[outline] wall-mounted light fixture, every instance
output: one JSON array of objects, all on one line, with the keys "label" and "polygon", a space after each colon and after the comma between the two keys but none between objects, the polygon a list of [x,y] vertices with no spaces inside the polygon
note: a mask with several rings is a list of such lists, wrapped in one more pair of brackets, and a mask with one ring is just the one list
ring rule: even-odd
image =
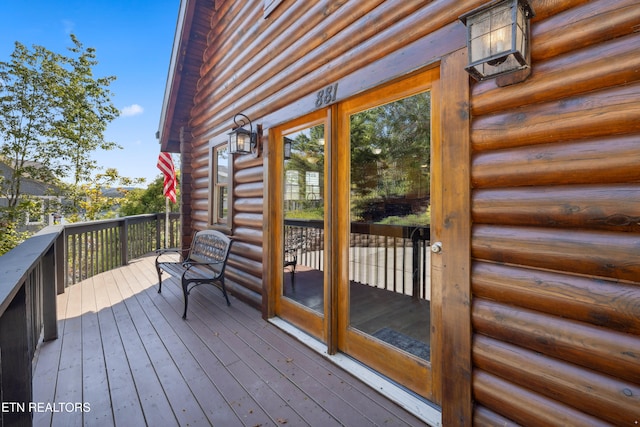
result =
[{"label": "wall-mounted light fixture", "polygon": [[520,72],[505,84],[517,83],[527,78],[530,73],[530,40],[529,21],[535,15],[527,0],[495,0],[463,15],[459,19],[467,26],[467,44],[469,59],[469,65],[465,68],[476,80],[483,80],[500,76],[510,73]]},{"label": "wall-mounted light fixture", "polygon": [[287,137],[283,137],[283,143],[284,159],[287,160],[291,158],[291,153],[293,140],[292,139]]},{"label": "wall-mounted light fixture", "polygon": [[[254,132],[251,120],[244,114],[239,113],[234,116],[234,122],[236,126],[232,130],[228,135],[229,137],[229,152],[232,154],[246,154],[251,153],[255,149],[257,157],[260,153],[259,152],[258,136],[256,132]],[[249,130],[245,129],[245,125],[249,125]]]}]

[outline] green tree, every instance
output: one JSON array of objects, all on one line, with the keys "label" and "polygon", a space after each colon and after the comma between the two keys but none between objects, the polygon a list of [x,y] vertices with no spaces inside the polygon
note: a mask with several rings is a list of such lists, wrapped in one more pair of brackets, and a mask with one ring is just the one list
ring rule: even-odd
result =
[{"label": "green tree", "polygon": [[[324,192],[324,182],[322,178],[324,174],[325,154],[324,156],[325,133],[324,125],[317,125],[285,137],[291,145],[290,157],[285,162],[285,171],[294,171],[290,177],[288,173],[285,186],[295,188],[294,192],[299,191],[299,197],[286,204],[286,218],[322,219],[324,215],[324,201],[322,196]],[[308,182],[308,173],[317,173],[318,181]]]},{"label": "green tree", "polygon": [[93,67],[98,64],[94,48],[84,48],[75,35],[71,34],[73,45],[69,50],[73,55],[65,58],[60,62],[58,70],[62,78],[62,84],[56,86],[57,92],[55,98],[57,114],[54,122],[52,135],[62,147],[64,157],[70,170],[76,192],[72,195],[75,207],[81,195],[81,183],[90,181],[93,174],[98,169],[97,162],[90,156],[99,149],[108,150],[121,148],[117,143],[104,140],[104,133],[108,124],[119,116],[119,111],[111,102],[111,93],[107,87],[115,80],[114,76],[93,78]]},{"label": "green tree", "polygon": [[[164,180],[163,176],[159,176],[145,189],[138,188],[130,190],[121,201],[119,211],[122,216],[127,216],[152,213],[160,213],[165,211],[165,198],[163,191]],[[178,212],[180,204],[180,195],[178,190],[177,196],[178,200],[177,204],[169,203],[170,208],[172,212]],[[177,179],[180,180],[179,171],[177,171]]]},{"label": "green tree", "polygon": [[[421,182],[420,176],[429,174],[430,156],[430,92],[425,92],[361,112],[351,116],[351,148],[352,164],[359,166],[352,169],[353,192],[363,195],[378,193],[389,196],[399,193],[417,194],[420,190],[414,187]],[[402,164],[402,174],[398,175],[398,164]]]},{"label": "green tree", "polygon": [[[143,178],[132,179],[127,177],[120,176],[115,168],[109,168],[103,173],[99,173],[92,177],[89,182],[82,184],[81,189],[82,198],[78,201],[79,212],[72,213],[69,219],[72,223],[81,219],[90,220],[95,220],[103,218],[115,217],[117,207],[131,190],[127,188],[144,182]],[[120,195],[120,197],[110,196],[105,194],[105,189],[115,189]]]},{"label": "green tree", "polygon": [[[428,223],[430,215],[428,209],[418,212],[416,206],[420,203],[427,207],[429,202],[430,172],[431,125],[430,121],[431,101],[430,92],[425,92],[353,114],[350,119],[351,167],[351,188],[352,216],[357,219],[378,221],[387,216],[386,223],[409,222],[419,224]],[[394,208],[396,213],[392,215],[390,213]],[[391,216],[397,216],[392,220],[387,218]]]},{"label": "green tree", "polygon": [[91,156],[99,149],[110,150],[118,147],[117,143],[104,141],[104,133],[108,124],[118,116],[119,112],[111,103],[108,87],[115,77],[94,78],[93,69],[97,63],[94,48],[84,48],[75,35],[71,35],[72,46],[67,55],[56,54],[41,46],[33,46],[31,50],[17,41],[9,60],[0,62],[0,160],[8,165],[7,172],[0,180],[0,196],[7,200],[6,206],[0,209],[0,223],[5,225],[0,231],[0,239],[7,242],[10,237],[3,234],[18,229],[18,223],[28,203],[22,203],[24,179],[33,179],[62,187],[61,180],[71,174],[73,181],[69,193],[77,210],[83,195],[83,186],[91,186],[90,180],[98,168]]},{"label": "green tree", "polygon": [[15,216],[22,192],[22,185],[25,179],[29,178],[52,183],[64,171],[56,166],[56,161],[62,154],[58,145],[49,143],[48,137],[51,133],[51,124],[53,95],[60,76],[55,72],[56,64],[61,61],[60,56],[40,46],[36,46],[31,52],[23,45],[17,42],[9,62],[0,62],[0,160],[9,166],[10,171],[0,182],[0,194],[7,199],[7,209],[4,213],[9,215],[10,220]]}]

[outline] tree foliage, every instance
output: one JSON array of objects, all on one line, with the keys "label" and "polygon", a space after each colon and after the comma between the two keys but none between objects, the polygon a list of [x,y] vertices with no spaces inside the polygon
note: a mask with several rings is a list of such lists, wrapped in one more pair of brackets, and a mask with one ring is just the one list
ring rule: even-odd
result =
[{"label": "tree foliage", "polygon": [[425,92],[352,115],[351,120],[351,157],[352,173],[353,192],[363,196],[374,193],[387,197],[408,194],[419,194],[425,182],[421,177],[430,174],[430,92]]},{"label": "tree foliage", "polygon": [[[109,168],[103,173],[98,173],[87,182],[82,184],[81,188],[83,196],[79,201],[79,205],[81,216],[76,212],[68,219],[72,222],[79,220],[95,220],[105,218],[111,218],[118,215],[119,206],[129,193],[136,190],[129,188],[133,185],[139,184],[145,179],[134,179],[120,176],[115,168]],[[105,189],[114,189],[119,193],[120,197],[116,197],[105,194]]]},{"label": "tree foliage", "polygon": [[[285,218],[323,219],[324,213],[324,203],[323,199],[324,191],[324,167],[325,163],[324,146],[325,137],[324,130],[324,125],[317,125],[310,128],[289,135],[285,137],[291,145],[290,157],[285,162],[285,168],[287,175],[285,186],[285,191],[290,198],[285,206]],[[311,173],[316,174],[312,181],[308,182]]]},{"label": "tree foliage", "polygon": [[42,46],[34,46],[30,49],[17,41],[8,61],[0,61],[0,160],[9,166],[9,172],[0,181],[0,196],[7,201],[0,211],[1,221],[12,225],[5,230],[18,228],[16,223],[21,215],[21,200],[25,198],[23,186],[27,178],[47,183],[54,187],[64,187],[62,180],[71,175],[74,183],[68,188],[78,214],[86,185],[91,185],[91,180],[98,167],[92,156],[98,149],[109,150],[119,147],[116,143],[104,141],[104,133],[108,124],[118,116],[119,112],[111,102],[111,93],[108,88],[115,76],[95,78],[92,70],[98,64],[94,48],[85,48],[72,33],[71,38],[72,45],[66,54],[55,53]]},{"label": "tree foliage", "polygon": [[51,131],[51,115],[55,86],[59,83],[56,71],[57,63],[61,60],[60,56],[38,45],[31,51],[21,44],[18,42],[9,62],[0,62],[0,153],[2,160],[10,166],[11,172],[0,183],[0,194],[6,198],[9,208],[14,208],[18,205],[21,194],[23,179],[28,178],[49,182],[64,171],[56,167],[55,162],[62,156],[58,146],[50,143]]},{"label": "tree foliage", "polygon": [[114,76],[94,78],[92,68],[99,63],[95,59],[95,48],[85,48],[72,33],[71,37],[74,46],[68,49],[74,55],[64,58],[63,67],[59,70],[64,83],[55,88],[60,91],[54,99],[58,113],[53,124],[53,138],[64,148],[64,156],[70,166],[75,185],[90,180],[93,172],[97,170],[96,161],[91,158],[91,154],[99,149],[108,150],[119,148],[118,144],[104,140],[104,133],[108,124],[119,116],[119,111],[111,102],[110,97],[112,93],[107,89],[111,82],[115,80]]},{"label": "tree foliage", "polygon": [[[138,188],[130,190],[121,201],[119,211],[121,216],[127,216],[143,214],[164,212],[166,208],[166,201],[163,192],[164,179],[163,176],[159,176],[145,189]],[[177,194],[178,202],[175,204],[169,203],[171,212],[177,212],[180,205],[179,185],[177,185]],[[180,180],[179,172],[176,179]]]}]

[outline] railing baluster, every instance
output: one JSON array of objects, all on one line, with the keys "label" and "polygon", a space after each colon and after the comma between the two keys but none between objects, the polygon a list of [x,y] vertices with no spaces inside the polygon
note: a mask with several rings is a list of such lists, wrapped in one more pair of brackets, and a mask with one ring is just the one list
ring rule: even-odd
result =
[{"label": "railing baluster", "polygon": [[83,239],[82,250],[82,273],[80,279],[80,281],[85,280],[88,276],[88,232],[87,234],[86,232],[82,234]]},{"label": "railing baluster", "polygon": [[77,237],[79,237],[75,234],[71,236],[72,246],[72,263],[71,280],[71,284],[75,284],[76,282],[76,277],[75,277],[77,269]]}]

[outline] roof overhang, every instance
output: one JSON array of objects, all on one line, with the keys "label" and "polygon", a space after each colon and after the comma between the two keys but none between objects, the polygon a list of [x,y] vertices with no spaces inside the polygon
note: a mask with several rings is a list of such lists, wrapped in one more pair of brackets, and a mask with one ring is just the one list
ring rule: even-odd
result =
[{"label": "roof overhang", "polygon": [[206,38],[206,34],[197,34],[194,30],[194,19],[203,24],[207,29],[210,25],[210,20],[215,8],[213,0],[181,0],[163,101],[159,126],[156,136],[159,141],[161,151],[172,152],[176,153],[180,151],[180,139],[181,129],[188,127],[194,97],[197,85],[192,82],[198,79],[204,51],[206,43],[197,43],[198,39]]}]

